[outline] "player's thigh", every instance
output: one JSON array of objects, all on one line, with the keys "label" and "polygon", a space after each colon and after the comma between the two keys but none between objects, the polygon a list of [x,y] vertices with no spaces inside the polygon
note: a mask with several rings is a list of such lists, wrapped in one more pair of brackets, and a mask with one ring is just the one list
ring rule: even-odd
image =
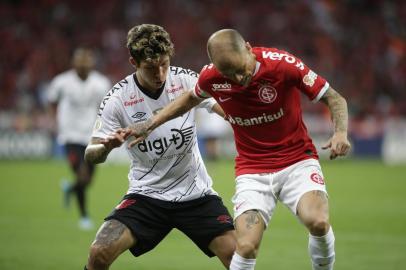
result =
[{"label": "player's thigh", "polygon": [[248,210],[237,217],[235,221],[236,230],[237,238],[237,249],[240,253],[252,254],[252,252],[256,253],[259,248],[263,235],[263,233],[266,227],[265,221],[259,211],[255,210]]},{"label": "player's thigh", "polygon": [[[188,236],[207,256],[211,257],[215,255],[220,255],[215,251],[231,251],[235,246],[235,238],[229,232],[234,231],[234,227],[231,215],[223,203],[221,198],[217,196],[210,195],[191,201],[178,203],[178,205],[174,206],[176,210],[172,216],[172,219],[178,229]],[[217,241],[222,239],[225,241]]]},{"label": "player's thigh", "polygon": [[103,253],[103,256],[107,256],[111,259],[114,259],[123,252],[135,245],[137,241],[129,229],[124,224],[117,220],[111,219],[104,222],[98,231],[95,239],[92,245],[91,255],[94,255],[98,253]]},{"label": "player's thigh", "polygon": [[234,220],[236,220],[243,214],[250,210],[256,210],[261,216],[266,226],[267,226],[274,212],[277,203],[277,199],[272,188],[272,174],[244,174],[246,175],[241,175],[236,178],[236,191],[232,199],[234,206]]},{"label": "player's thigh", "polygon": [[229,230],[231,231],[227,231],[220,235],[214,238],[210,243],[208,248],[222,261],[226,260],[227,261],[231,260],[231,258],[236,248],[236,235],[235,230]]},{"label": "player's thigh", "polygon": [[317,213],[316,210],[319,211],[328,208],[327,195],[326,187],[323,178],[323,176],[319,162],[313,159],[309,159],[298,163],[292,166],[276,177],[283,177],[283,186],[279,195],[279,200],[290,209],[292,213],[300,217],[304,217],[304,215]]},{"label": "player's thigh", "polygon": [[329,207],[327,195],[325,191],[319,190],[313,190],[305,193],[300,199],[297,208],[297,214],[300,220],[308,227],[317,222],[325,223],[328,222],[329,216]]}]

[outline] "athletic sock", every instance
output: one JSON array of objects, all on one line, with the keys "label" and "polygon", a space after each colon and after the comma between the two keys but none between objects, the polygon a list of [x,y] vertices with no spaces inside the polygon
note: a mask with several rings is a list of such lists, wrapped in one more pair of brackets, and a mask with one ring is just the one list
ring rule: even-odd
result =
[{"label": "athletic sock", "polygon": [[327,234],[323,236],[314,236],[309,233],[309,252],[312,262],[313,270],[332,270],[335,259],[335,254],[334,245],[335,239],[333,231],[330,225],[330,228]]},{"label": "athletic sock", "polygon": [[244,258],[235,252],[234,253],[234,254],[231,261],[229,270],[254,270],[256,259],[248,259]]}]

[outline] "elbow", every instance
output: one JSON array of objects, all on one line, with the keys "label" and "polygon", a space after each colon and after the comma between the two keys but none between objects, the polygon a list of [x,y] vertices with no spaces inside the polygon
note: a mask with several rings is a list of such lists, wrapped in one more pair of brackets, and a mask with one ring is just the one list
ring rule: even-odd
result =
[{"label": "elbow", "polygon": [[104,158],[101,156],[96,154],[95,152],[88,148],[86,148],[84,156],[84,160],[88,163],[91,164],[99,164],[104,162],[106,158]]}]

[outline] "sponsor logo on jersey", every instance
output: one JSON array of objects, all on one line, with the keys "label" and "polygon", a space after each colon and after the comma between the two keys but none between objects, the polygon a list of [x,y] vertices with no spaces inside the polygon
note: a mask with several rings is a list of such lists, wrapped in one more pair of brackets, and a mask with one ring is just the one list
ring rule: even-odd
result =
[{"label": "sponsor logo on jersey", "polygon": [[234,125],[245,126],[251,126],[263,124],[273,122],[279,119],[284,116],[284,113],[283,108],[280,108],[278,112],[273,114],[269,114],[263,113],[262,115],[250,118],[234,117],[230,116],[232,115],[227,115],[227,119],[230,123]]},{"label": "sponsor logo on jersey", "polygon": [[138,112],[133,115],[131,117],[135,119],[137,119],[132,122],[135,123],[142,122],[147,120],[148,119],[143,117],[147,114],[144,112]]},{"label": "sponsor logo on jersey", "polygon": [[232,99],[232,97],[219,97],[219,101],[221,102],[225,102]]},{"label": "sponsor logo on jersey", "polygon": [[144,99],[142,96],[141,98],[128,101],[124,101],[124,106],[129,107],[127,106],[132,106],[138,103],[140,103],[144,101]]},{"label": "sponsor logo on jersey", "polygon": [[266,59],[267,58],[271,60],[283,60],[290,64],[295,64],[295,66],[301,70],[304,70],[304,64],[291,55],[286,53],[282,53],[267,51],[262,51],[262,57]]},{"label": "sponsor logo on jersey", "polygon": [[193,126],[182,129],[171,129],[171,133],[168,137],[158,138],[154,140],[145,140],[141,142],[137,145],[138,149],[142,152],[153,152],[158,155],[165,153],[168,148],[172,145],[178,150],[185,145],[188,145],[192,138],[193,134]]},{"label": "sponsor logo on jersey", "polygon": [[231,84],[230,84],[226,82],[222,83],[221,85],[221,83],[217,84],[212,84],[212,90],[215,91],[231,91]]},{"label": "sponsor logo on jersey", "polygon": [[316,80],[318,75],[314,72],[312,70],[308,70],[310,71],[303,77],[303,83],[308,86],[311,87],[314,85],[315,81]]},{"label": "sponsor logo on jersey", "polygon": [[169,93],[173,93],[183,90],[183,86],[180,86],[172,88],[166,90],[168,94]]},{"label": "sponsor logo on jersey", "polygon": [[318,184],[324,185],[325,184],[324,181],[323,177],[318,173],[316,171],[314,174],[313,172],[310,176],[310,179],[314,182]]},{"label": "sponsor logo on jersey", "polygon": [[269,84],[264,84],[259,88],[258,95],[261,101],[265,103],[271,103],[275,101],[277,97],[277,92],[275,88]]}]

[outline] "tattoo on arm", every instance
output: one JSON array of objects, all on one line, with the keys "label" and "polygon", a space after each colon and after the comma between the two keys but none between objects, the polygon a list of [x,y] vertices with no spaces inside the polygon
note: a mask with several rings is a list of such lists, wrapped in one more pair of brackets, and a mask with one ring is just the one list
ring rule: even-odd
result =
[{"label": "tattoo on arm", "polygon": [[330,87],[321,99],[322,102],[326,104],[329,108],[334,126],[335,130],[335,132],[347,132],[348,122],[348,112],[346,100],[338,93],[332,88]]},{"label": "tattoo on arm", "polygon": [[109,220],[104,223],[102,227],[99,231],[96,236],[95,242],[100,245],[107,246],[111,245],[111,244],[120,239],[126,228],[126,226],[120,222],[116,220]]},{"label": "tattoo on arm", "polygon": [[[85,151],[85,160],[90,163],[95,164],[101,163],[105,161],[110,151],[106,147],[94,148],[87,147]],[[91,142],[89,145],[95,144],[99,144],[100,143],[100,139],[98,138],[93,138],[92,137]]]},{"label": "tattoo on arm", "polygon": [[254,225],[259,224],[260,220],[259,219],[258,211],[254,210],[250,210],[245,213],[246,215],[245,219],[246,223],[246,227],[247,229],[251,229]]}]

